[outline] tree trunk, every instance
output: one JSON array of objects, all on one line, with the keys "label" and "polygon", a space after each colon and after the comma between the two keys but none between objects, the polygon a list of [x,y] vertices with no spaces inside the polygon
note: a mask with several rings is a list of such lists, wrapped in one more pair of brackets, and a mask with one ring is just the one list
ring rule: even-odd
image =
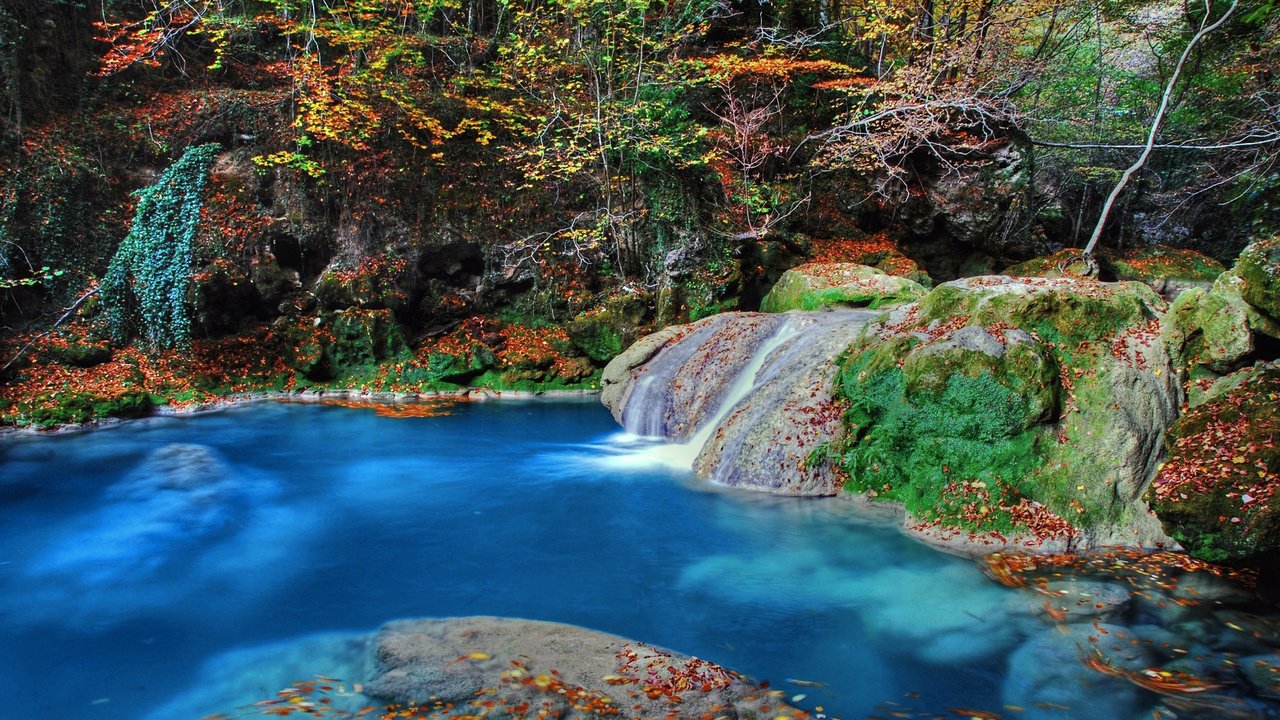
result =
[{"label": "tree trunk", "polygon": [[1102,234],[1115,201],[1135,174],[1145,165],[1153,149],[1157,137],[1170,106],[1170,101],[1181,73],[1193,49],[1204,37],[1224,24],[1237,7],[1239,0],[1232,0],[1231,4],[1224,14],[1211,24],[1207,24],[1210,16],[1210,0],[1205,0],[1206,15],[1197,33],[1191,38],[1180,57],[1165,87],[1158,110],[1151,123],[1145,145],[1139,156],[1132,165],[1127,168],[1104,202],[1100,215],[1089,240],[1081,254],[1088,275],[1097,275],[1098,265],[1093,252]]}]

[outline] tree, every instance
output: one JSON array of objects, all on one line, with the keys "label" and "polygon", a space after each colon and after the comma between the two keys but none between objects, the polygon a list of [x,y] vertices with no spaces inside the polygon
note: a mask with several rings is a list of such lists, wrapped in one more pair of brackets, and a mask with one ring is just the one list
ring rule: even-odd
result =
[{"label": "tree", "polygon": [[1189,57],[1196,46],[1210,33],[1222,26],[1237,8],[1239,0],[1233,0],[1225,12],[1210,24],[1211,10],[1211,0],[1204,0],[1205,13],[1198,30],[1190,39],[1179,58],[1165,86],[1157,112],[1151,122],[1146,141],[1137,159],[1126,169],[1107,197],[1089,240],[1081,254],[1088,275],[1097,275],[1098,264],[1094,255],[1094,250],[1101,236],[1116,199],[1131,179],[1146,163],[1154,148],[1156,139],[1169,110],[1174,91]]}]

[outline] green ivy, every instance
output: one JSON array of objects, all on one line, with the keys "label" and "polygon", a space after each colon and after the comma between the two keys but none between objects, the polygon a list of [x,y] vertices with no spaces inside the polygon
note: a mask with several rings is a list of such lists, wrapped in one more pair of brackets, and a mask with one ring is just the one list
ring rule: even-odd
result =
[{"label": "green ivy", "polygon": [[189,343],[191,321],[188,294],[191,285],[192,243],[198,224],[211,164],[221,146],[212,143],[188,149],[179,160],[163,172],[154,184],[135,193],[139,201],[130,231],[116,252],[102,281],[100,292],[113,337],[122,342],[134,335],[141,335],[154,348],[171,348]]}]

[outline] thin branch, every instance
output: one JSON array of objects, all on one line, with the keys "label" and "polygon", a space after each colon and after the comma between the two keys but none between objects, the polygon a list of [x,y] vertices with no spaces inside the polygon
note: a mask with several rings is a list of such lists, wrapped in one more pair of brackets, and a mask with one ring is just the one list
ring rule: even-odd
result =
[{"label": "thin branch", "polygon": [[1193,49],[1204,37],[1224,24],[1237,7],[1239,0],[1233,0],[1226,12],[1214,22],[1206,25],[1211,11],[1211,0],[1205,0],[1205,16],[1197,33],[1193,36],[1184,49],[1165,87],[1158,110],[1151,124],[1146,143],[1139,157],[1125,171],[1106,199],[1092,234],[1082,253],[1082,258],[1090,274],[1095,274],[1098,268],[1092,253],[1100,238],[1114,203],[1130,180],[1145,164],[1154,148],[1155,142],[1169,108],[1171,98],[1182,71]]},{"label": "thin branch", "polygon": [[96,285],[75,301],[52,325],[48,330],[32,339],[21,348],[17,352],[0,370],[0,375],[7,371],[36,343],[52,334],[57,327],[69,317],[90,297],[97,293],[99,289]]}]

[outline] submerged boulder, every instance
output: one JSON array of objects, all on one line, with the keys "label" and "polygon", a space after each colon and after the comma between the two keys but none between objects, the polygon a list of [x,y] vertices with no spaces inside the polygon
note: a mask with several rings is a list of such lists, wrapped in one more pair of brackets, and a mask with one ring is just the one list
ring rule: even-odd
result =
[{"label": "submerged boulder", "polygon": [[[1118,676],[1118,672],[1139,672],[1152,664],[1153,658],[1141,643],[1135,643],[1123,627],[1096,622],[1092,624],[1072,624],[1045,630],[1034,636],[1010,656],[1008,673],[1002,687],[1003,704],[1022,709],[1016,717],[1040,720],[1094,720],[1100,707],[1108,708],[1108,717],[1124,720],[1151,717],[1152,697],[1126,678]],[[1116,669],[1116,674],[1103,673],[1086,665],[1086,661],[1105,662]]]},{"label": "submerged boulder", "polygon": [[1280,569],[1280,514],[1272,497],[1280,486],[1280,454],[1274,437],[1280,430],[1280,367],[1268,364],[1244,372],[1223,391],[1211,393],[1206,401],[1188,411],[1169,431],[1170,458],[1162,467],[1150,493],[1153,508],[1167,529],[1193,556],[1212,562],[1260,566],[1270,576]]},{"label": "submerged boulder", "polygon": [[1169,357],[1159,339],[1158,321],[1164,302],[1145,284],[989,276],[955,281],[935,288],[919,302],[874,323],[849,349],[841,371],[840,392],[849,405],[847,441],[836,450],[853,491],[904,504],[915,530],[932,534],[953,530],[1002,537],[1027,534],[1072,545],[1161,543],[1166,539],[1140,499],[1160,460],[1162,434],[1177,414],[1178,394]]},{"label": "submerged boulder", "polygon": [[[321,676],[343,683],[359,684],[371,674],[370,636],[366,633],[333,632],[316,634],[268,644],[238,648],[221,653],[204,662],[195,675],[199,679],[193,685],[143,716],[142,720],[172,720],[176,718],[228,717],[220,714],[279,697],[280,691]],[[343,691],[328,696],[326,706],[334,712],[356,713],[369,702],[366,696],[346,691],[345,685]]]},{"label": "submerged boulder", "polygon": [[761,310],[765,312],[782,312],[790,310],[817,310],[832,306],[863,307],[877,308],[907,303],[916,300],[925,293],[922,285],[908,278],[891,275],[879,269],[854,263],[808,263],[786,271],[761,302]]},{"label": "submerged boulder", "polygon": [[475,707],[475,715],[523,717],[529,712],[561,718],[591,718],[607,715],[650,718],[695,717],[778,718],[799,715],[778,698],[737,673],[710,662],[579,627],[557,623],[497,617],[456,618],[395,621],[382,627],[374,638],[375,670],[362,691],[379,702],[403,705],[450,706],[463,710]]}]

